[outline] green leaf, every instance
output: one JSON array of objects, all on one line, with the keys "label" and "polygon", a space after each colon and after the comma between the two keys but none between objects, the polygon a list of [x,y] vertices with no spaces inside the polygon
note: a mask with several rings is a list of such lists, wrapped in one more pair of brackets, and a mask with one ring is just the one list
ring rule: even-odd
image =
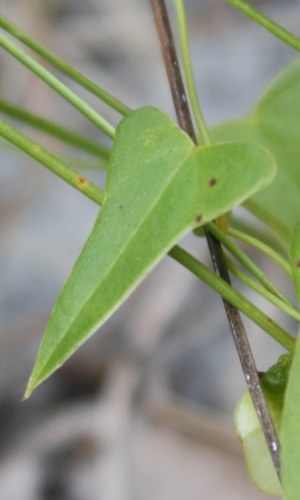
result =
[{"label": "green leaf", "polygon": [[91,234],[58,300],[49,322],[25,396],[29,396],[34,388],[59,366],[105,321],[153,267],[185,233],[225,213],[271,182],[275,174],[275,166],[272,156],[262,148],[246,144],[225,144],[203,147],[195,146],[191,139],[174,124],[170,118],[155,108],[145,107],[131,113],[119,123],[111,155],[106,186],[106,198]]},{"label": "green leaf", "polygon": [[[235,425],[238,436],[242,444],[247,468],[250,478],[258,489],[264,493],[271,496],[282,496],[282,488],[278,479],[259,420],[254,407],[249,391],[247,391],[240,400],[236,408],[235,415]],[[271,412],[273,423],[278,429],[281,415],[280,409],[275,404]],[[265,396],[269,407],[272,402]]]},{"label": "green leaf", "polygon": [[[235,425],[237,433],[242,444],[248,472],[250,477],[257,488],[264,493],[271,496],[282,496],[282,487],[279,481],[261,426],[249,392],[247,390],[240,400],[236,408],[235,415]],[[262,376],[261,383],[264,394],[276,431],[280,436],[281,432],[283,407],[283,400],[289,373],[292,355],[284,355],[279,358],[278,362],[274,365]]]},{"label": "green leaf", "polygon": [[299,137],[300,133],[299,119],[300,113],[300,61],[298,60],[282,73],[271,85],[260,100],[254,110],[248,117],[228,122],[214,128],[211,135],[215,141],[225,140],[232,141],[247,141],[262,145],[274,154],[278,167],[278,171],[275,181],[262,193],[256,194],[244,205],[268,225],[273,228],[283,243],[289,247],[291,231],[299,217],[296,208],[299,204],[300,196],[300,171],[299,167],[300,149]]},{"label": "green leaf", "polygon": [[282,475],[283,486],[286,500],[298,500],[300,489],[300,476],[299,472],[300,456],[300,395],[299,391],[300,369],[300,343],[298,334],[294,356],[290,371],[285,398],[285,402],[283,414],[282,431],[282,451],[281,455]]},{"label": "green leaf", "polygon": [[[282,477],[284,490],[286,500],[299,500],[300,482],[299,466],[300,462],[300,394],[299,390],[300,372],[300,336],[298,335],[294,356],[290,371],[285,398],[282,429]],[[294,284],[298,300],[300,300],[300,223],[297,223],[292,234],[291,249],[291,264]]]}]

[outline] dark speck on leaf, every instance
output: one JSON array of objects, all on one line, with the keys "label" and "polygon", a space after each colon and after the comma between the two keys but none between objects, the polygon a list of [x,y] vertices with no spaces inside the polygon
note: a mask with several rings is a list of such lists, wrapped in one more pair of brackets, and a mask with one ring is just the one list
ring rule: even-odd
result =
[{"label": "dark speck on leaf", "polygon": [[209,184],[211,187],[215,185],[217,182],[218,181],[214,178],[211,178],[209,182]]},{"label": "dark speck on leaf", "polygon": [[298,259],[296,263],[296,266],[299,267],[300,267],[300,259]]},{"label": "dark speck on leaf", "polygon": [[119,204],[118,207],[120,209],[122,209],[123,208],[123,204]]},{"label": "dark speck on leaf", "polygon": [[196,216],[196,222],[199,222],[197,223],[201,222],[202,217],[200,214]]},{"label": "dark speck on leaf", "polygon": [[272,319],[270,317],[266,317],[266,318],[269,323],[273,323]]}]

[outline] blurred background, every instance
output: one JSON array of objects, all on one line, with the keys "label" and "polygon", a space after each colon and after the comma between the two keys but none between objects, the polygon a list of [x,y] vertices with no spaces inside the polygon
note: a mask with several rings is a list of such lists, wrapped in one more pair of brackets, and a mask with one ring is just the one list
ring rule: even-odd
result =
[{"label": "blurred background", "polygon": [[[6,500],[156,500],[169,499],[256,500],[263,498],[247,477],[240,444],[234,432],[233,419],[235,405],[246,388],[220,297],[167,256],[106,324],[53,376],[40,387],[26,404],[20,403],[47,321],[57,297],[95,221],[98,207],[30,158],[0,146],[0,233],[0,497]],[[144,0],[0,0],[1,13],[129,106],[155,105],[174,117],[173,109],[149,2]],[[207,123],[211,125],[249,112],[260,94],[278,72],[296,57],[296,53],[221,0],[187,0],[191,50],[198,91]],[[1,49],[0,54],[0,96],[90,137],[109,143],[87,120]],[[299,35],[300,4],[295,0],[258,0],[252,3],[291,31]],[[244,319],[259,370],[265,370],[276,361],[282,350],[252,323]],[[121,117],[61,74],[61,79],[115,125]],[[205,241],[190,235],[181,243],[207,265],[211,265]],[[296,333],[296,325],[250,292],[244,293],[289,331]],[[251,255],[291,297],[292,291],[281,272],[252,250]],[[56,153],[76,156],[58,142],[35,131],[20,128]],[[100,171],[85,173],[103,188],[106,176]],[[175,31],[173,4],[169,0],[170,13]]]}]

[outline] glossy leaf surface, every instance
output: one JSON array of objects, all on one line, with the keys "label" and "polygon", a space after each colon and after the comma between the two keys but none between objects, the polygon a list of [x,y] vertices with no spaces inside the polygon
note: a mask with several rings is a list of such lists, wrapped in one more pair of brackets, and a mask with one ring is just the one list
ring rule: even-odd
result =
[{"label": "glossy leaf surface", "polygon": [[[282,477],[285,495],[286,500],[298,500],[300,489],[300,476],[299,472],[300,456],[300,393],[299,389],[300,383],[300,340],[298,335],[295,352],[292,363],[286,392],[283,418],[282,435]],[[297,297],[300,303],[300,222],[295,227],[292,235],[291,250],[291,264],[294,284]]]},{"label": "glossy leaf surface", "polygon": [[26,393],[27,398],[34,388],[68,358],[113,312],[153,267],[185,233],[225,213],[271,182],[275,174],[274,158],[262,148],[247,144],[224,144],[207,147],[196,147],[187,135],[180,130],[170,118],[155,108],[145,107],[133,112],[121,121],[118,127],[109,165],[106,189],[106,198],[91,234],[58,300],[49,322]]},{"label": "glossy leaf surface", "polygon": [[300,170],[299,166],[300,150],[300,123],[299,119],[300,113],[300,61],[298,60],[290,66],[272,83],[249,116],[220,125],[212,131],[212,136],[217,142],[221,140],[232,141],[247,141],[263,145],[274,154],[278,167],[278,171],[275,181],[262,193],[256,194],[244,205],[268,225],[273,228],[285,246],[289,248],[291,231],[298,220],[299,214],[295,207],[299,206],[300,194]]}]

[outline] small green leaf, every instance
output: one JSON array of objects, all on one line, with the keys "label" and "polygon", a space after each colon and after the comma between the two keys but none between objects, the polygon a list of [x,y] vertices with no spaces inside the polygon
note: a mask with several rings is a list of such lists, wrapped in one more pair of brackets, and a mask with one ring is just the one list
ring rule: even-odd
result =
[{"label": "small green leaf", "polygon": [[[300,377],[300,336],[298,335],[294,356],[290,371],[285,398],[282,429],[282,477],[285,496],[286,500],[298,500],[300,489],[300,476],[299,472],[300,456],[300,393],[299,389]],[[291,249],[290,254],[293,279],[298,301],[300,301],[300,223],[297,223],[292,234]]]},{"label": "small green leaf", "polygon": [[[247,391],[240,400],[235,411],[235,424],[237,433],[242,444],[249,476],[258,489],[264,493],[271,496],[282,496],[282,487],[280,483],[257,415],[249,391]],[[279,358],[278,362],[274,365],[262,376],[261,383],[264,394],[276,431],[280,435],[281,431],[284,394],[288,378],[291,361],[291,355],[284,355]]]},{"label": "small green leaf", "polygon": [[278,171],[275,181],[262,193],[255,194],[244,206],[275,230],[284,245],[289,246],[291,231],[299,217],[296,207],[298,206],[300,197],[300,171],[299,167],[300,147],[299,135],[300,131],[299,119],[300,113],[300,61],[298,60],[282,73],[271,85],[260,100],[251,114],[246,118],[230,121],[214,128],[212,132],[212,138],[217,141],[223,140],[230,141],[247,141],[262,145],[274,154],[278,167]]},{"label": "small green leaf", "polygon": [[[247,391],[240,400],[236,408],[235,415],[235,425],[238,436],[242,444],[247,468],[250,478],[258,489],[264,493],[271,496],[282,496],[282,488],[278,479],[259,420],[254,407],[249,391]],[[275,407],[275,411],[272,412],[272,418],[274,423],[278,427],[280,416],[280,411]],[[275,422],[275,415],[278,422]],[[270,404],[269,399],[266,403]]]},{"label": "small green leaf", "polygon": [[245,144],[223,144],[197,148],[189,137],[176,126],[170,118],[155,108],[145,107],[133,112],[123,119],[118,127],[111,155],[106,186],[106,198],[91,234],[58,300],[49,322],[25,396],[29,396],[34,388],[56,369],[105,321],[153,267],[185,233],[225,213],[271,182],[275,174],[275,166],[272,156],[261,147]]},{"label": "small green leaf", "polygon": [[289,354],[285,354],[280,356],[276,364],[270,367],[267,372],[263,374],[261,382],[262,386],[264,390],[271,393],[275,395],[283,395],[286,389],[287,384],[290,370],[291,363],[294,355]]}]

